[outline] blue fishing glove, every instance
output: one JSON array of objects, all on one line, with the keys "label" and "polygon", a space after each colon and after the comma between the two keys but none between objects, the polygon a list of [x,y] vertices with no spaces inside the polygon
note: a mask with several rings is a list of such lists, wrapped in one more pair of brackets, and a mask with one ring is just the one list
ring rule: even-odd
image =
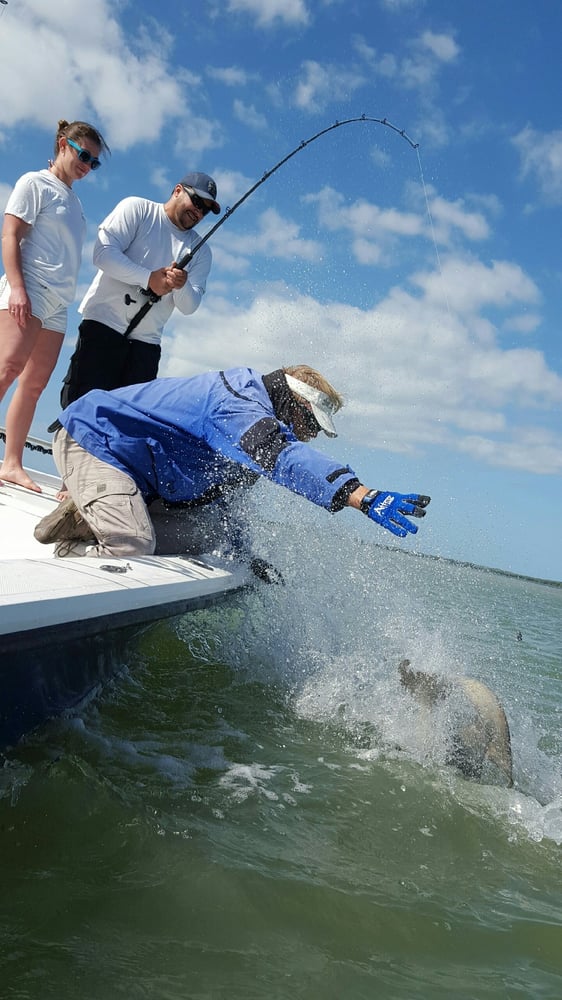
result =
[{"label": "blue fishing glove", "polygon": [[399,537],[405,537],[408,532],[414,534],[418,531],[418,527],[410,522],[404,515],[420,518],[425,516],[426,508],[430,501],[430,497],[416,494],[403,494],[371,490],[364,497],[360,504],[360,510],[375,522]]}]

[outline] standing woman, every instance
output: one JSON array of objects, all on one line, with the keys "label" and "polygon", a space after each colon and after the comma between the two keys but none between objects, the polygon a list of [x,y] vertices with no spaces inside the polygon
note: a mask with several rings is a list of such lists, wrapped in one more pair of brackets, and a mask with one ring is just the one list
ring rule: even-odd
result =
[{"label": "standing woman", "polygon": [[54,369],[63,343],[67,320],[67,308],[74,300],[86,224],[80,201],[72,190],[72,184],[100,166],[100,153],[110,151],[100,132],[86,122],[59,120],[55,141],[55,158],[47,169],[25,173],[17,182],[6,205],[2,235],[2,254],[5,273],[0,280],[0,401],[16,378],[18,383],[6,415],[6,448],[0,471],[0,478],[38,492],[40,488],[23,469],[23,451],[38,400]]}]

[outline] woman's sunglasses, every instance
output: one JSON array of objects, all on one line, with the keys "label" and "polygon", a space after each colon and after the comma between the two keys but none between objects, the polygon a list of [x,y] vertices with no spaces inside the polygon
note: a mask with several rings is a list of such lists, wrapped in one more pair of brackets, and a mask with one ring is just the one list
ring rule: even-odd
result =
[{"label": "woman's sunglasses", "polygon": [[209,211],[211,211],[211,206],[206,204],[204,200],[199,196],[196,193],[192,188],[184,186],[184,189],[189,196],[192,203],[194,207],[198,210],[204,215],[208,214]]},{"label": "woman's sunglasses", "polygon": [[100,159],[94,156],[88,151],[66,136],[66,141],[71,147],[77,151],[78,159],[83,163],[90,166],[91,170],[97,170],[102,165]]}]

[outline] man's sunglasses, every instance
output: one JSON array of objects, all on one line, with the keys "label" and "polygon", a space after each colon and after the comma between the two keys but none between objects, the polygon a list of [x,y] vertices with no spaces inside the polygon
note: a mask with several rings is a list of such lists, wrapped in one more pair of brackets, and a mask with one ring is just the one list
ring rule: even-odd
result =
[{"label": "man's sunglasses", "polygon": [[209,211],[211,211],[211,206],[206,204],[204,200],[190,187],[183,186],[185,190],[188,194],[194,207],[198,210],[204,215],[208,214]]},{"label": "man's sunglasses", "polygon": [[78,159],[83,163],[90,166],[91,170],[97,170],[102,165],[100,159],[94,156],[88,151],[66,136],[67,143],[77,151]]}]

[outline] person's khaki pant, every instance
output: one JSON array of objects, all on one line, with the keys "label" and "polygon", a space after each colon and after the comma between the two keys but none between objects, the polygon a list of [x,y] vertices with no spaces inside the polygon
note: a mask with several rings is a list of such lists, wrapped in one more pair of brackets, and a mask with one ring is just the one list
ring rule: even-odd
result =
[{"label": "person's khaki pant", "polygon": [[95,558],[120,557],[136,557],[154,554],[155,548],[155,533],[146,504],[136,484],[130,476],[118,469],[98,459],[75,442],[63,427],[57,431],[53,444],[53,456],[64,483],[84,520],[89,524],[99,544],[89,546],[86,554]]}]

